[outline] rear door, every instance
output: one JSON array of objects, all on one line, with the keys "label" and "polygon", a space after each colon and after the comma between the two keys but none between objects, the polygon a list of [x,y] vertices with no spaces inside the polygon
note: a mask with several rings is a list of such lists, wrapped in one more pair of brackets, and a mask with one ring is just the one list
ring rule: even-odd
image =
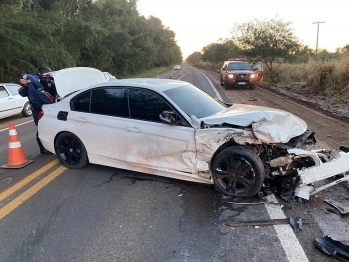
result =
[{"label": "rear door", "polygon": [[257,62],[257,63],[253,65],[253,70],[257,75],[257,81],[263,81],[264,76],[263,63],[261,62]]},{"label": "rear door", "polygon": [[80,138],[88,151],[89,155],[92,156],[122,161],[125,160],[125,147],[128,142],[124,137],[124,118],[128,116],[127,107],[127,101],[125,100],[124,93],[125,89],[121,87],[105,87],[101,88],[97,88],[77,95],[72,102],[73,118]]}]

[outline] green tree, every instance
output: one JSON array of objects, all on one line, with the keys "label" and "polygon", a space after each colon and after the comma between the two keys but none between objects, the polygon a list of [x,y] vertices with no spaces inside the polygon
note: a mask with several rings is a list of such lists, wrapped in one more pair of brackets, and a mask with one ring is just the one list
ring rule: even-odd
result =
[{"label": "green tree", "polygon": [[233,36],[232,39],[238,46],[246,56],[259,60],[265,63],[269,71],[271,78],[272,83],[273,81],[273,62],[277,59],[286,59],[297,51],[300,45],[298,39],[294,34],[292,29],[290,28],[291,24],[290,22],[284,22],[281,20],[274,18],[275,19],[260,21],[256,19],[253,21],[236,25],[232,31]]},{"label": "green tree", "polygon": [[194,52],[186,58],[186,62],[187,61],[192,64],[195,64],[201,61],[201,56],[202,56],[200,52]]}]

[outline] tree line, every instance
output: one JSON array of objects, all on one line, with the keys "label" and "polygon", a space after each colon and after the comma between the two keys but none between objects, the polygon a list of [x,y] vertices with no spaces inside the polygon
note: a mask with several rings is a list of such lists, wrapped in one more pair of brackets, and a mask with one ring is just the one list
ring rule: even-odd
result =
[{"label": "tree line", "polygon": [[256,19],[250,22],[235,25],[232,30],[232,34],[231,38],[223,39],[219,39],[216,43],[212,43],[203,47],[201,52],[195,52],[188,56],[187,61],[194,64],[202,61],[211,63],[212,67],[216,64],[221,64],[229,58],[246,57],[251,62],[255,62],[260,61],[264,63],[268,70],[273,83],[273,65],[275,62],[288,63],[305,63],[313,59],[323,61],[327,61],[335,59],[344,54],[349,55],[349,44],[342,48],[338,48],[335,53],[331,53],[326,50],[320,50],[317,55],[310,47],[301,44],[299,40],[294,34],[290,22],[285,22],[278,18],[274,18],[270,20],[260,20]]},{"label": "tree line", "polygon": [[36,73],[39,66],[48,66],[53,70],[76,66],[93,67],[110,72],[119,78],[131,75],[143,70],[150,68],[170,65],[182,61],[182,53],[175,39],[175,33],[167,27],[163,25],[161,20],[155,17],[146,18],[140,15],[137,9],[137,0],[0,0],[0,82],[17,82],[21,72]]}]

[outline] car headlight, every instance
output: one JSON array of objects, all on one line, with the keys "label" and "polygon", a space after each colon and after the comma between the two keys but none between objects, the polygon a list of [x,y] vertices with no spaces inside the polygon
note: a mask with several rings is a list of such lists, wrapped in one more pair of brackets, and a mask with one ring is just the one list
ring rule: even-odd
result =
[{"label": "car headlight", "polygon": [[234,74],[229,74],[228,73],[227,78],[229,78],[233,79],[234,78]]},{"label": "car headlight", "polygon": [[250,75],[250,79],[254,79],[256,76],[257,75],[253,73],[251,74]]}]

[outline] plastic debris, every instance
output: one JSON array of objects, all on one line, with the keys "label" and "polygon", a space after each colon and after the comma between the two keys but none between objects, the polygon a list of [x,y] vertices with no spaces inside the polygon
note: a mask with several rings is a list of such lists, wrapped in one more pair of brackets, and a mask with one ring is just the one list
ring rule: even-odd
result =
[{"label": "plastic debris", "polygon": [[344,215],[349,213],[349,206],[345,206],[345,205],[333,200],[329,199],[324,199],[325,202],[331,205],[340,211],[341,214]]},{"label": "plastic debris", "polygon": [[322,238],[316,238],[313,242],[314,245],[325,253],[330,256],[332,256],[341,261],[349,261],[349,246],[346,245],[340,242],[341,241],[333,240],[330,236],[326,236]]},{"label": "plastic debris", "polygon": [[295,233],[301,232],[299,231],[302,230],[302,219],[299,217],[292,218],[292,217],[288,220],[290,220],[290,223],[293,228]]}]

